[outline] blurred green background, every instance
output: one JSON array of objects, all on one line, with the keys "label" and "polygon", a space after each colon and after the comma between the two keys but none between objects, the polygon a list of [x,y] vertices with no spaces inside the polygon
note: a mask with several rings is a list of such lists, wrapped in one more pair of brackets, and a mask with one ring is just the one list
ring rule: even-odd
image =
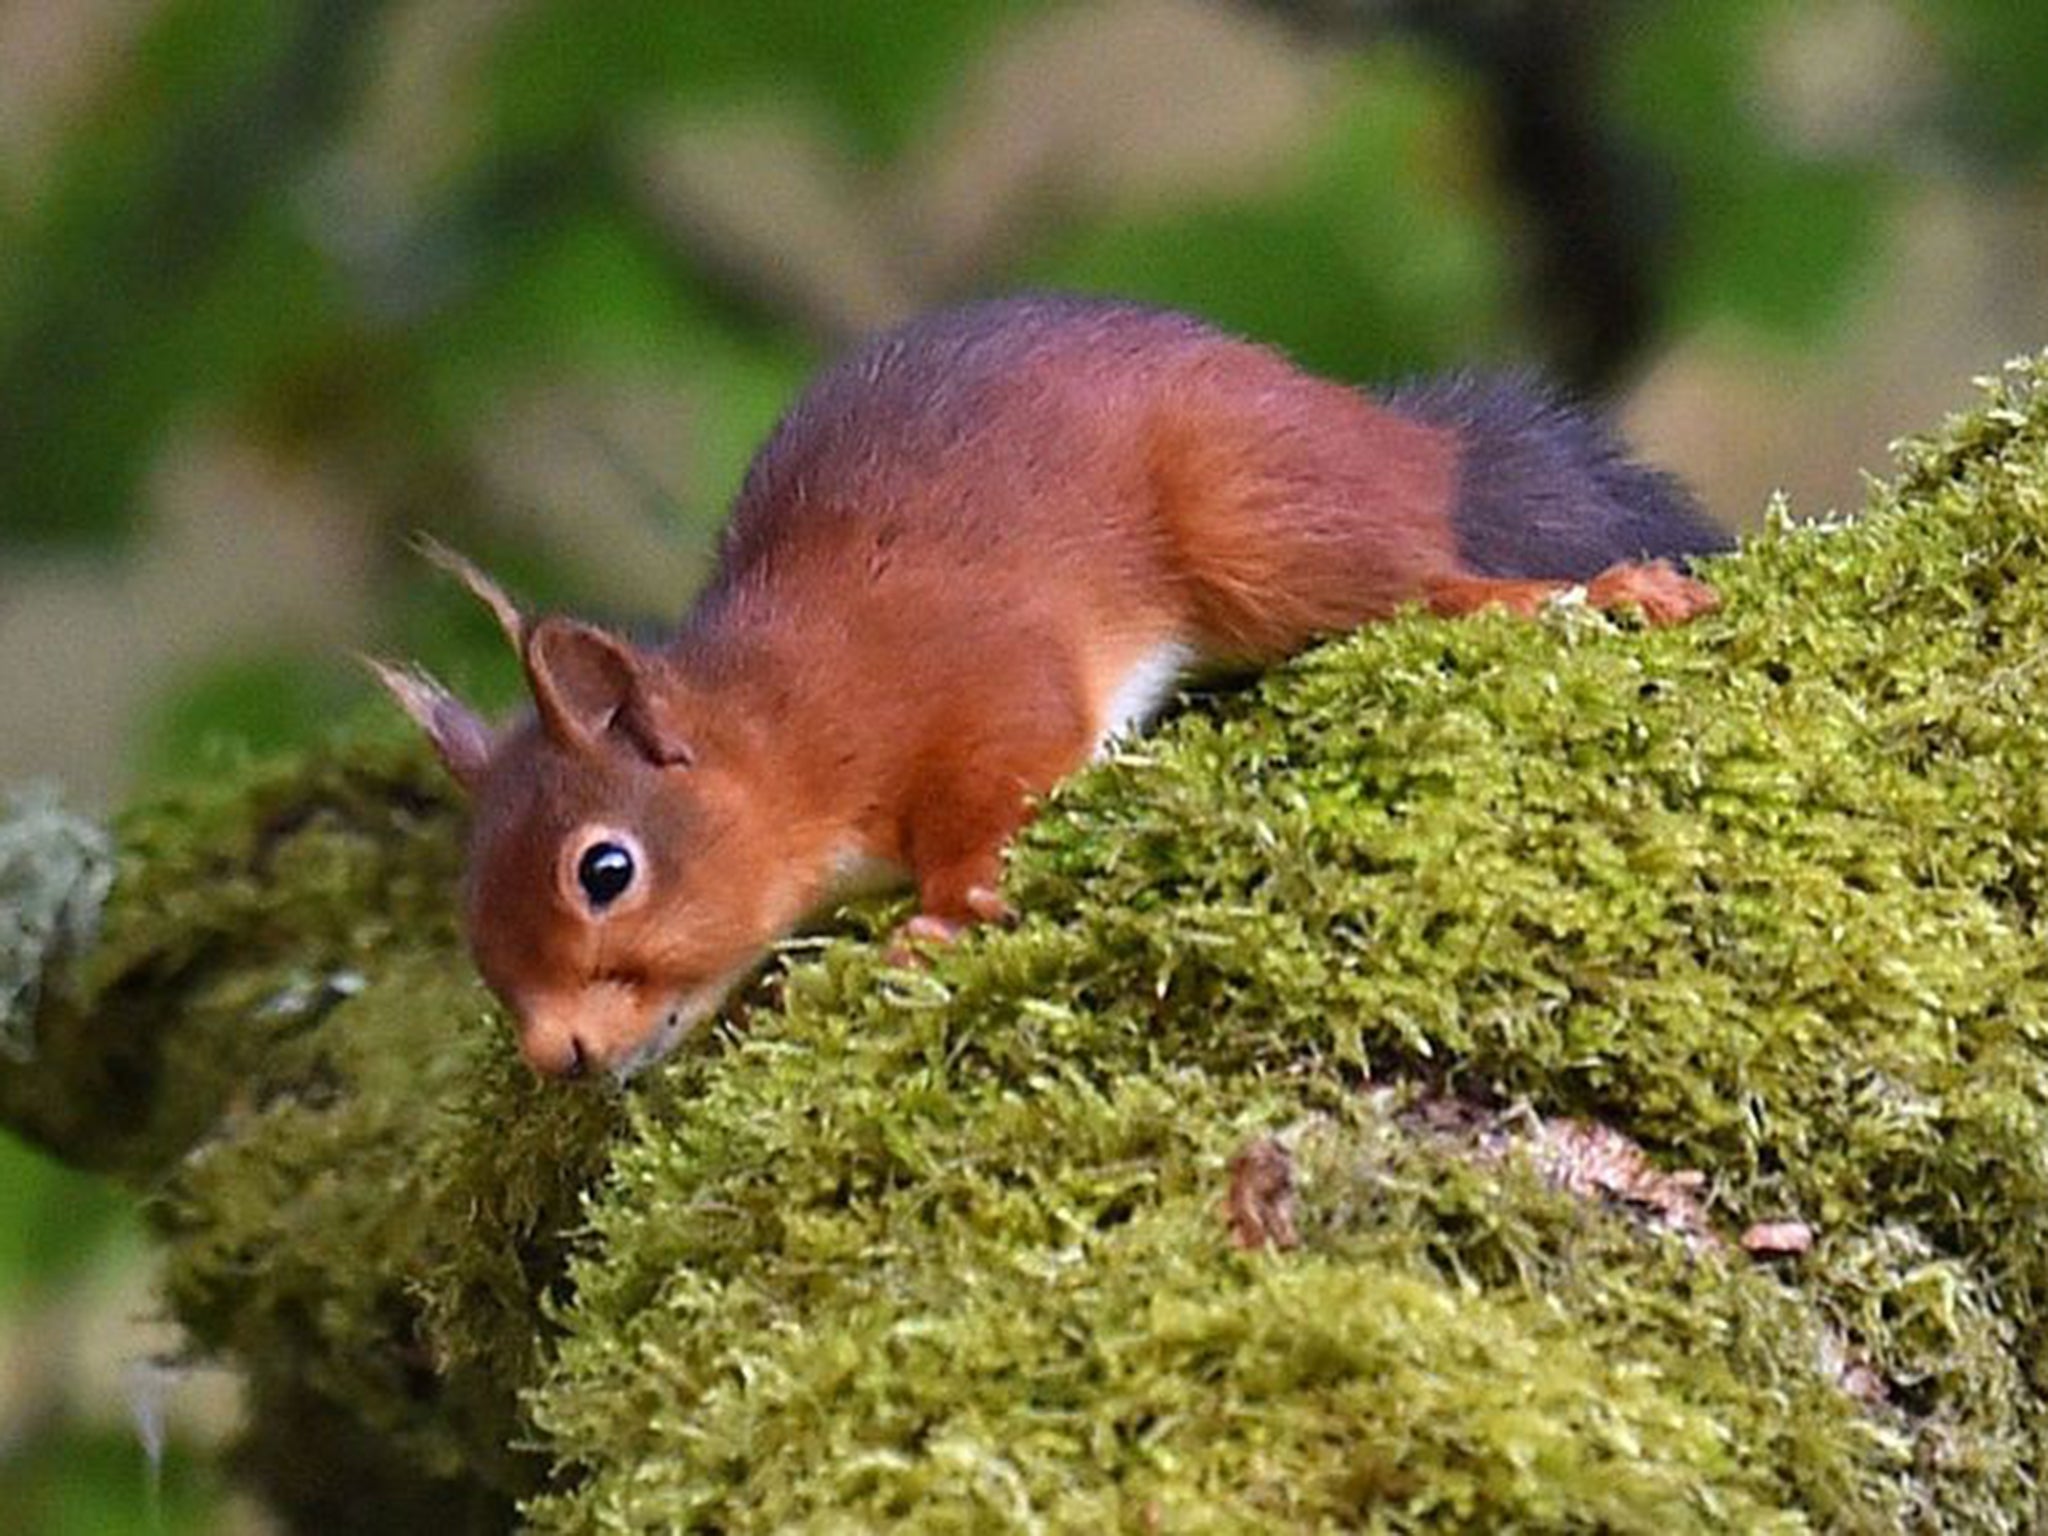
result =
[{"label": "blurred green background", "polygon": [[[487,623],[405,552],[407,531],[431,528],[535,599],[628,619],[679,611],[747,456],[812,366],[852,336],[933,303],[1027,286],[1103,290],[1187,306],[1347,379],[1381,380],[1442,366],[1534,363],[1611,404],[1647,452],[1689,475],[1724,521],[1749,523],[1779,486],[1806,512],[1853,505],[1888,441],[1965,399],[1967,375],[2048,343],[2048,10],[2011,0],[1557,0],[1027,3],[1023,0],[0,0],[0,740],[0,785],[52,777],[97,810],[236,754],[279,750],[374,704],[350,649],[417,655],[485,701],[509,702],[514,679]],[[0,1140],[0,1526],[9,1531],[263,1531],[207,1455],[236,1411],[231,1381],[176,1358],[176,1336],[153,1318],[146,1250],[121,1199]]]}]

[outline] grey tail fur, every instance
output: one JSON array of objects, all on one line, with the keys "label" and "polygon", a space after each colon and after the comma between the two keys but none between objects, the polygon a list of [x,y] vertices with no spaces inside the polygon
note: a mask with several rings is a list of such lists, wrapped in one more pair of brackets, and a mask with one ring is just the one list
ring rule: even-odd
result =
[{"label": "grey tail fur", "polygon": [[1567,403],[1541,383],[1528,377],[1458,375],[1405,385],[1385,397],[1390,408],[1455,433],[1464,444],[1453,521],[1462,562],[1476,575],[1584,580],[1616,562],[1664,558],[1683,564],[1686,556],[1724,552],[1734,546],[1730,535],[1705,516],[1686,487],[1673,475],[1638,463],[1612,428],[1596,414]]}]

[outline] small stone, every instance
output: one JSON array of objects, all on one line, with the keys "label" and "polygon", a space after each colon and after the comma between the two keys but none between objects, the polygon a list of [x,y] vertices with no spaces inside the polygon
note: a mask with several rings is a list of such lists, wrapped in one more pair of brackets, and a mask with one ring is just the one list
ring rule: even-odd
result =
[{"label": "small stone", "polygon": [[1812,1230],[1807,1224],[1794,1220],[1755,1223],[1744,1231],[1739,1242],[1745,1251],[1756,1257],[1774,1257],[1804,1254],[1811,1249],[1814,1239]]}]

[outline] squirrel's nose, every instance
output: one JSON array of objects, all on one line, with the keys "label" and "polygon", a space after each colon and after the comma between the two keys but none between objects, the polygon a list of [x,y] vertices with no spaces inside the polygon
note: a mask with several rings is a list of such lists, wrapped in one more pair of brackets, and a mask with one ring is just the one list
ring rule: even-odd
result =
[{"label": "squirrel's nose", "polygon": [[521,1052],[531,1067],[543,1076],[571,1079],[586,1076],[592,1061],[592,1054],[581,1037],[572,1031],[554,1031],[530,1028],[523,1032],[519,1043]]}]

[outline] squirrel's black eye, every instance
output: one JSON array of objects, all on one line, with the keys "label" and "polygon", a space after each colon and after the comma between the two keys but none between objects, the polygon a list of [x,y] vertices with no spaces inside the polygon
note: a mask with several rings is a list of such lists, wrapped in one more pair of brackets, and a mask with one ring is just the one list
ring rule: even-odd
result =
[{"label": "squirrel's black eye", "polygon": [[582,853],[577,865],[577,879],[592,908],[600,910],[614,901],[628,889],[635,878],[636,868],[632,853],[618,842],[606,840],[593,843]]}]

